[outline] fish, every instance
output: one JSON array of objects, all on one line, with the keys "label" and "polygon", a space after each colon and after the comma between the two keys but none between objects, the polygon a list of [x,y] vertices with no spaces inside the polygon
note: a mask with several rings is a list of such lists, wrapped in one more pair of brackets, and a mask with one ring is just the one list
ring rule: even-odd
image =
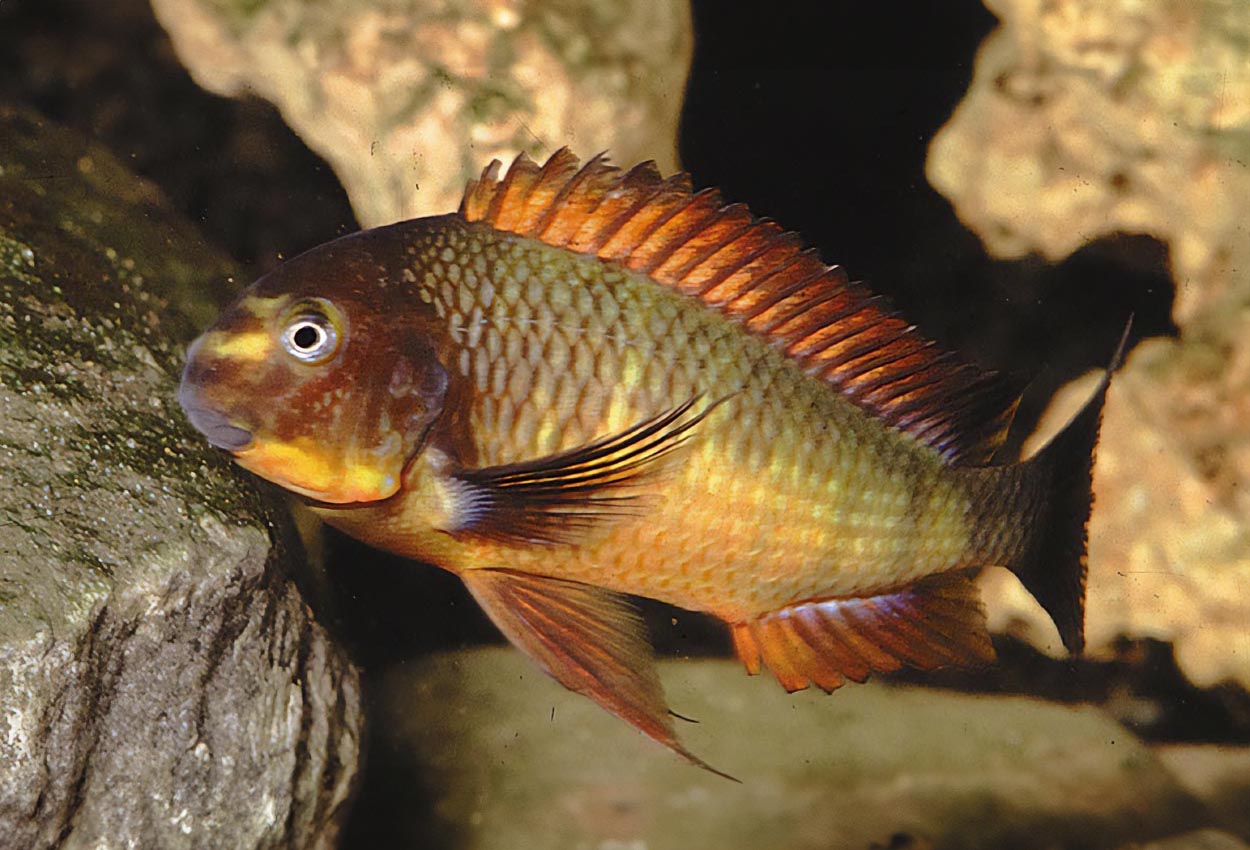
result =
[{"label": "fish", "polygon": [[906,666],[920,670],[989,664],[995,657],[973,575],[988,564],[1009,568],[1050,615],[1068,651],[1082,651],[1092,464],[1107,390],[1129,329],[1088,402],[1050,443],[1023,462],[996,460],[1020,400],[1019,382],[941,349],[841,267],[827,265],[794,234],[678,174],[665,178],[650,161],[623,171],[600,155],[585,162],[563,148],[540,165],[522,153],[503,174],[498,159],[468,184],[458,211],[355,232],[289,259],[251,285],[189,349],[177,397],[191,424],[244,468],[302,498],[325,522],[370,545],[454,572],[507,639],[562,685],[592,700],[694,764],[721,774],[681,744],[657,674],[651,644],[631,597],[648,597],[721,620],[749,674],[768,668],[785,690],[834,689]]}]

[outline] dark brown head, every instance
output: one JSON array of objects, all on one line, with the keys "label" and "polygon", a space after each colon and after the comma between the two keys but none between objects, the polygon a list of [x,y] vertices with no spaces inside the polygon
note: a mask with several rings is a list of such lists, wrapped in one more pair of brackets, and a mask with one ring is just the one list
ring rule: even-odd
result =
[{"label": "dark brown head", "polygon": [[191,421],[213,444],[230,452],[243,467],[292,491],[323,502],[341,504],[382,500],[399,490],[405,465],[421,448],[429,428],[442,412],[448,379],[432,348],[422,304],[410,297],[402,276],[402,232],[398,226],[349,236],[307,252],[257,281],[189,349],[178,398]]}]

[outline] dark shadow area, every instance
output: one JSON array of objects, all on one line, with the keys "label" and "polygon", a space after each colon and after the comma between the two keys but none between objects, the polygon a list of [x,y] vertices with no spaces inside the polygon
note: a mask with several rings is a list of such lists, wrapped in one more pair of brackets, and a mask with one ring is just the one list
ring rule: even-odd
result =
[{"label": "dark shadow area", "polygon": [[1250,694],[1230,683],[1202,690],[1188,681],[1178,667],[1170,644],[1150,639],[1117,641],[1112,660],[1096,660],[1084,658],[1053,659],[1025,643],[1002,635],[993,639],[999,662],[979,670],[940,670],[927,675],[905,670],[891,676],[891,680],[974,692],[1042,696],[1060,702],[1097,704],[1138,735],[1149,741],[1200,743],[1250,743]]},{"label": "dark shadow area", "polygon": [[1100,240],[1055,266],[1036,258],[1005,262],[988,257],[979,240],[958,221],[949,203],[926,182],[924,165],[929,143],[968,89],[975,50],[996,23],[978,0],[910,7],[904,24],[895,9],[883,4],[773,4],[767,16],[710,2],[694,3],[697,48],[683,115],[681,153],[698,186],[719,186],[729,201],[747,201],[754,211],[802,234],[826,259],[868,283],[933,338],[983,366],[1016,374],[1029,385],[1008,453],[1030,432],[1055,389],[1086,370],[1105,366],[1129,315],[1135,315],[1133,339],[1176,332],[1169,317],[1174,293],[1164,247],[1149,237],[1123,236]]},{"label": "dark shadow area", "polygon": [[[410,752],[389,740],[385,730],[374,728],[375,720],[371,717],[356,798],[338,846],[341,850],[373,850],[377,848],[411,848],[415,850],[432,850],[468,846],[464,828],[439,815],[434,804],[440,795],[439,789],[430,788],[422,765],[415,760]],[[364,682],[367,701],[376,705],[381,698],[373,693],[378,687],[376,677],[366,676]]]},{"label": "dark shadow area", "polygon": [[331,529],[327,529],[327,575],[335,601],[339,632],[357,661],[367,669],[381,668],[425,652],[451,649],[503,640],[457,577],[437,567],[418,563],[376,550]]},{"label": "dark shadow area", "polygon": [[49,118],[95,138],[114,152],[132,170],[158,184],[175,206],[203,228],[206,238],[223,247],[236,261],[259,274],[281,260],[357,227],[345,193],[330,168],[298,139],[271,104],[254,98],[235,100],[216,97],[198,86],[176,58],[169,39],[144,0],[123,0],[102,4],[68,0],[0,3],[0,97],[31,105]]}]

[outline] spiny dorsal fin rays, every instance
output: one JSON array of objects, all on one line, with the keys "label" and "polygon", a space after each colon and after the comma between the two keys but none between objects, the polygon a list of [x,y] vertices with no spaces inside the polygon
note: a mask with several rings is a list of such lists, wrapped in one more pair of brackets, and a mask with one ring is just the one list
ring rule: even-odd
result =
[{"label": "spiny dorsal fin rays", "polygon": [[493,160],[483,171],[480,179],[468,181],[458,212],[464,218],[470,221],[484,219],[487,208],[493,196],[497,183],[499,172],[502,166],[499,160]]},{"label": "spiny dorsal fin rays", "polygon": [[755,219],[743,204],[725,205],[713,189],[694,193],[688,174],[663,178],[652,161],[622,173],[599,154],[582,166],[568,149],[560,149],[540,167],[522,153],[501,179],[499,161],[492,162],[468,187],[460,207],[461,217],[619,264],[694,297],[777,347],[802,367],[887,424],[930,445],[951,462],[985,464],[1004,437],[1018,403],[1018,393],[1001,375],[983,371],[944,353],[838,267],[829,267],[796,236],[767,220]]},{"label": "spiny dorsal fin rays", "polygon": [[616,170],[608,165],[602,154],[595,156],[583,167],[579,169],[577,159],[566,149],[562,149],[553,157],[566,154],[574,175],[565,183],[553,200],[552,204],[532,232],[538,238],[551,244],[566,245],[589,214],[597,207],[600,196],[615,177]]}]

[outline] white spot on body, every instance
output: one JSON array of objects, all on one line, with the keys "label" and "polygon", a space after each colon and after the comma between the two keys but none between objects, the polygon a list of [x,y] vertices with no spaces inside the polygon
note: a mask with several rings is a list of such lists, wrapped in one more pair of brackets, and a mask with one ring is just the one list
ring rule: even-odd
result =
[{"label": "white spot on body", "polygon": [[531,278],[526,291],[526,299],[531,306],[540,304],[544,302],[544,293],[542,283],[538,278]]},{"label": "white spot on body", "polygon": [[482,308],[479,306],[474,306],[468,320],[467,333],[467,345],[474,348],[478,347],[486,323],[483,317]]},{"label": "white spot on body", "polygon": [[490,361],[485,349],[474,349],[474,375],[477,386],[482,391],[486,390],[490,382],[489,369],[490,371]]},{"label": "white spot on body", "polygon": [[485,336],[485,349],[490,357],[494,360],[499,360],[503,349],[503,338],[499,329],[492,325],[487,328]]},{"label": "white spot on body", "polygon": [[493,362],[491,373],[491,393],[496,397],[502,396],[506,388],[507,378],[507,370],[506,363],[496,358]]}]

